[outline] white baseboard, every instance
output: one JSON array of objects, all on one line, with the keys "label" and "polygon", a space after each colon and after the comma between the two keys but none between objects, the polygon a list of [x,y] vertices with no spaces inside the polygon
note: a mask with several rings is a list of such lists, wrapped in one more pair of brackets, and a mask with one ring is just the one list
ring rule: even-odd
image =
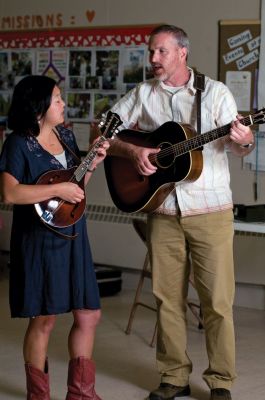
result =
[{"label": "white baseboard", "polygon": [[[234,304],[235,306],[242,307],[251,308],[261,310],[265,310],[265,285],[256,285],[236,282],[236,286]],[[190,286],[189,291],[189,298],[194,300],[198,300],[197,293],[194,288]]]},{"label": "white baseboard", "polygon": [[237,306],[251,308],[261,310],[265,310],[265,286],[263,285],[256,285],[244,283],[241,283],[237,282],[236,284],[236,288],[234,305]]}]

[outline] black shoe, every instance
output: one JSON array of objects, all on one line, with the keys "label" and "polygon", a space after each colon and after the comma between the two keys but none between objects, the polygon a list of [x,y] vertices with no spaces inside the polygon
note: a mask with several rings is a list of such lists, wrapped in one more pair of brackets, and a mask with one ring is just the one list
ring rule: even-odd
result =
[{"label": "black shoe", "polygon": [[153,391],[149,394],[149,400],[173,400],[177,397],[188,396],[190,395],[190,389],[189,385],[183,387],[181,386],[177,386],[167,383],[161,383],[158,389],[157,389]]},{"label": "black shoe", "polygon": [[210,400],[232,400],[231,394],[229,390],[222,388],[214,388],[216,389],[211,389],[211,393]]}]

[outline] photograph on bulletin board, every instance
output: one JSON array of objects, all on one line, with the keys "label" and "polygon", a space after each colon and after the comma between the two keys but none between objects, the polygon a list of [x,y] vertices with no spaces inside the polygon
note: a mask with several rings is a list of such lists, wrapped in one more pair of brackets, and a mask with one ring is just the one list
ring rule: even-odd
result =
[{"label": "photograph on bulletin board", "polygon": [[[88,125],[93,121],[98,119],[122,96],[139,82],[147,78],[147,72],[149,67],[148,58],[148,44],[149,34],[155,25],[134,26],[120,27],[63,29],[36,31],[1,31],[0,36],[0,122],[3,128],[5,124],[14,86],[25,76],[33,74],[49,76],[55,80],[60,88],[66,105],[65,112],[66,123],[75,124],[78,128],[78,135],[81,147],[83,147],[83,140],[89,131]],[[3,143],[3,133],[0,139]]]},{"label": "photograph on bulletin board", "polygon": [[237,104],[238,110],[241,114],[252,112],[257,109],[257,91],[260,41],[261,41],[260,32],[260,20],[247,21],[241,20],[237,21],[229,20],[221,20],[219,24],[219,80],[225,83],[229,88],[233,94]]}]

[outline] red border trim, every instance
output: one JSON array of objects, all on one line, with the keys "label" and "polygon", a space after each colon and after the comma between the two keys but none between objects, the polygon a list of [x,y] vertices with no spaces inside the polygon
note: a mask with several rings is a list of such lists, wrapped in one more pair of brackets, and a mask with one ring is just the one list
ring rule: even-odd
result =
[{"label": "red border trim", "polygon": [[156,25],[147,25],[149,26],[115,27],[107,27],[101,28],[97,27],[93,28],[63,29],[39,31],[0,31],[0,49],[31,48],[48,48],[71,47],[85,47],[100,46],[139,45],[148,43],[149,35],[152,30]]}]

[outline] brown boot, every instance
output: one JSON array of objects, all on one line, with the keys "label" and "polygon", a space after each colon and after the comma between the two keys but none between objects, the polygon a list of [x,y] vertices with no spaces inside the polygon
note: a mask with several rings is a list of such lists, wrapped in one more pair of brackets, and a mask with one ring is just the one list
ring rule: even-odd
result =
[{"label": "brown boot", "polygon": [[50,400],[49,378],[48,371],[48,362],[46,359],[44,372],[31,365],[33,364],[27,363],[25,365],[26,376],[27,392],[27,400]]},{"label": "brown boot", "polygon": [[68,386],[68,390],[66,400],[102,400],[97,395],[94,388],[95,382],[95,364],[89,359],[85,357],[78,357],[78,358],[70,360],[69,364],[68,373],[68,380],[67,382]]}]

